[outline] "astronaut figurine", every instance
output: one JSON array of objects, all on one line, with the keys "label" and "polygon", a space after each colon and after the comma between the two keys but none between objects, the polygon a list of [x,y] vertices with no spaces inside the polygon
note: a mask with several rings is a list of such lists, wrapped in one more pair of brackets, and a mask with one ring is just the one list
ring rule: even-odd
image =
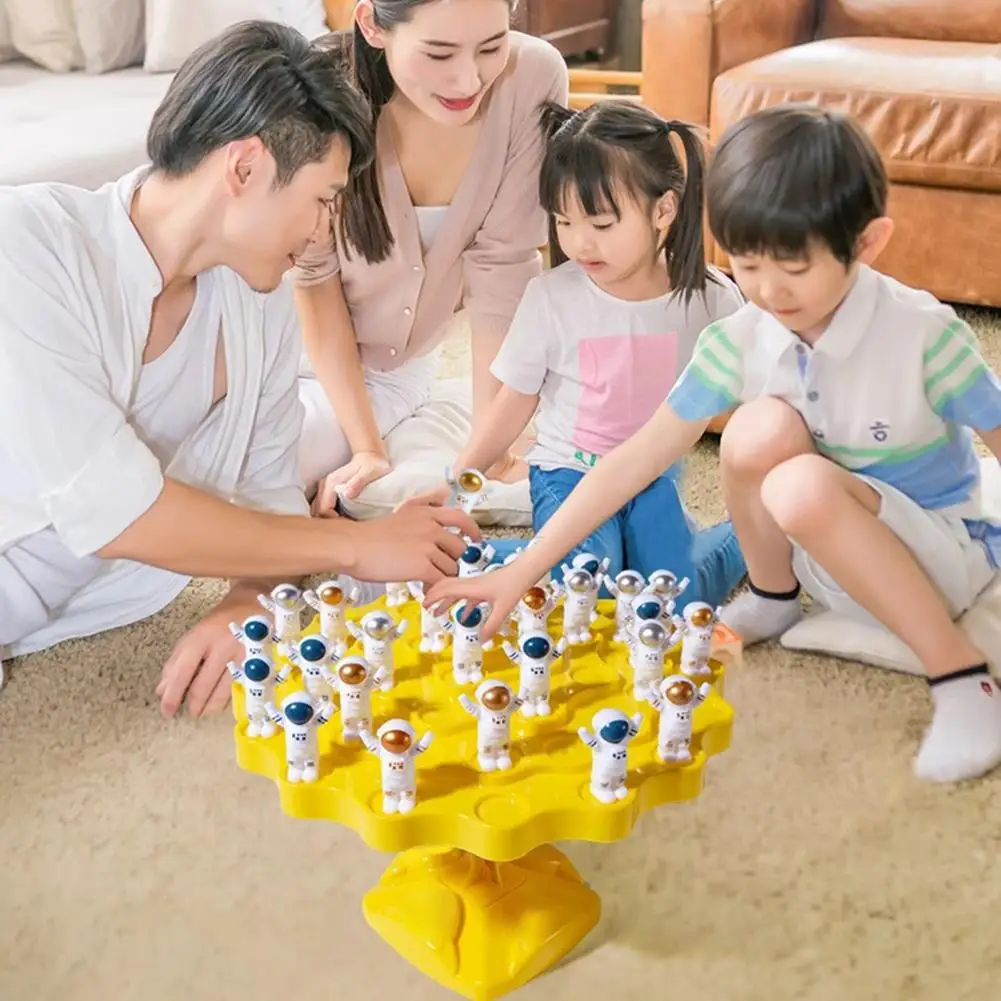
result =
[{"label": "astronaut figurine", "polygon": [[493,641],[481,642],[480,633],[488,606],[484,604],[471,606],[464,602],[459,602],[451,608],[445,628],[452,637],[453,653],[453,679],[458,684],[476,683],[482,680],[483,652],[494,648]]},{"label": "astronaut figurine", "polygon": [[467,548],[458,559],[458,576],[462,578],[474,576],[484,572],[490,565],[496,554],[494,548],[487,542],[476,542],[466,536]]},{"label": "astronaut figurine", "polygon": [[446,481],[450,488],[450,495],[445,506],[454,506],[459,508],[467,514],[471,514],[476,505],[482,503],[486,497],[486,477],[476,469],[463,469],[455,476],[451,467],[446,472]]},{"label": "astronaut figurine", "polygon": [[614,580],[608,579],[604,583],[616,601],[616,628],[613,638],[614,642],[624,643],[628,642],[630,625],[633,613],[633,603],[636,596],[642,592],[646,585],[645,579],[639,572],[627,569],[620,572]]},{"label": "astronaut figurine", "polygon": [[275,624],[275,632],[279,640],[285,642],[295,642],[300,638],[302,630],[302,611],[306,606],[302,593],[297,586],[285,583],[274,588],[269,596],[259,594],[258,599],[263,607],[274,616]]},{"label": "astronaut figurine", "polygon": [[317,780],[318,743],[316,729],[330,720],[337,710],[334,703],[327,701],[317,709],[308,693],[301,690],[290,694],[283,700],[280,712],[270,701],[266,708],[271,721],[284,730],[286,746],[287,780],[291,783],[303,782],[308,784]]},{"label": "astronaut figurine", "polygon": [[517,648],[505,640],[503,647],[505,653],[512,662],[519,667],[519,699],[522,704],[520,708],[523,716],[530,718],[535,716],[544,717],[550,715],[551,667],[554,661],[565,652],[568,644],[566,637],[562,637],[555,645],[550,634],[544,630],[533,630],[519,636]]},{"label": "astronaut figurine", "polygon": [[648,693],[656,687],[664,676],[664,664],[667,651],[673,646],[678,634],[678,630],[671,630],[659,618],[647,621],[641,621],[629,643],[630,663],[633,674],[633,686],[634,698],[639,701],[645,701]]},{"label": "astronaut figurine", "polygon": [[692,732],[692,711],[705,700],[712,688],[711,683],[705,682],[698,689],[691,678],[681,674],[665,677],[656,689],[648,692],[647,700],[660,714],[658,733],[658,757],[665,762],[691,762],[690,744]]},{"label": "astronaut figurine", "polygon": [[275,658],[278,639],[274,632],[271,622],[264,615],[253,615],[246,618],[240,626],[234,622],[229,623],[229,630],[242,645],[244,650],[244,659],[253,658],[262,658],[273,662]]},{"label": "astronaut figurine", "polygon": [[371,695],[373,689],[381,685],[383,668],[373,671],[372,667],[362,656],[350,656],[338,661],[333,672],[321,667],[326,682],[339,693],[340,700],[342,736],[345,741],[359,739],[362,730],[370,729],[372,720]]},{"label": "astronaut figurine", "polygon": [[319,613],[320,620],[319,631],[322,636],[335,646],[336,656],[343,657],[350,643],[350,634],[347,628],[345,614],[347,608],[357,606],[360,596],[360,589],[356,584],[350,591],[346,590],[345,584],[339,577],[323,581],[315,590],[309,589],[303,592],[303,599],[309,606]]},{"label": "astronaut figurine", "polygon": [[610,562],[607,558],[600,563],[592,554],[584,553],[575,556],[572,566],[562,565],[565,595],[563,632],[569,643],[575,645],[589,642],[592,637],[590,626],[598,617],[596,607],[604,571]]},{"label": "astronaut figurine", "polygon": [[677,599],[687,588],[690,582],[687,577],[679,581],[676,575],[668,570],[656,570],[649,576],[646,589],[660,596],[665,602],[669,609],[669,614],[673,614]]},{"label": "astronaut figurine", "polygon": [[324,702],[330,700],[332,693],[327,677],[329,673],[329,666],[344,654],[321,635],[310,635],[293,644],[280,644],[280,650],[289,662],[299,668],[305,687],[314,702]]},{"label": "astronaut figurine", "polygon": [[374,738],[368,728],[361,731],[360,736],[366,748],[380,758],[383,799],[383,811],[388,814],[398,813],[407,815],[416,805],[416,757],[427,750],[432,741],[432,732],[426,732],[420,740],[415,742],[416,733],[409,723],[401,719],[391,719],[381,726]]},{"label": "astronaut figurine", "polygon": [[411,595],[421,606],[421,615],[420,624],[421,638],[419,646],[420,652],[425,653],[438,654],[444,651],[449,641],[449,635],[446,625],[447,619],[437,615],[431,609],[425,608],[423,604],[425,595],[423,583],[419,581],[411,581],[408,585]]},{"label": "astronaut figurine", "polygon": [[692,602],[685,606],[680,669],[683,674],[698,681],[710,679],[713,674],[709,661],[711,653],[714,628],[719,619],[721,608],[714,609],[709,604],[701,602]]},{"label": "astronaut figurine", "polygon": [[285,681],[291,673],[291,665],[287,665],[276,673],[272,661],[260,656],[246,658],[241,665],[229,660],[227,667],[234,682],[241,684],[245,692],[245,703],[247,718],[247,736],[268,738],[276,734],[276,726],[269,715],[268,704],[273,702],[276,685]]},{"label": "astronaut figurine", "polygon": [[406,582],[392,582],[386,584],[386,603],[387,607],[397,607],[405,605],[410,599],[410,591]]},{"label": "astronaut figurine", "polygon": [[627,780],[628,772],[628,743],[637,735],[642,724],[642,714],[638,713],[631,718],[618,709],[605,708],[598,711],[592,719],[593,734],[582,726],[578,731],[579,738],[592,750],[592,762],[590,789],[596,799],[605,804],[611,804],[628,796]]},{"label": "astronaut figurine", "polygon": [[547,632],[549,617],[558,605],[558,597],[552,590],[538,585],[535,585],[524,594],[512,613],[511,620],[516,627],[519,638],[527,632],[540,631]]},{"label": "astronaut figurine", "polygon": [[362,642],[364,658],[371,666],[383,668],[383,679],[380,686],[383,691],[387,691],[393,687],[395,666],[393,644],[398,639],[403,636],[408,624],[406,618],[397,623],[388,612],[378,609],[367,613],[361,618],[360,623],[348,622],[348,629],[354,637]]},{"label": "astronaut figurine", "polygon": [[510,750],[511,717],[522,705],[520,697],[514,694],[508,684],[498,679],[491,678],[481,682],[475,693],[475,701],[464,692],[459,695],[459,701],[465,711],[477,720],[477,749],[479,767],[485,772],[510,769],[512,765]]}]

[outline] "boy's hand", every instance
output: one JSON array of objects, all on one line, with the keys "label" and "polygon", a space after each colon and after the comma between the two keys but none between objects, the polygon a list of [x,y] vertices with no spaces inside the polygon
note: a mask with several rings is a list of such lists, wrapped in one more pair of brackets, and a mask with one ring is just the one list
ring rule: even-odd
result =
[{"label": "boy's hand", "polygon": [[449,608],[461,600],[473,604],[484,602],[490,606],[490,612],[480,632],[481,640],[485,643],[505,625],[511,613],[526,591],[533,586],[534,580],[530,580],[526,583],[524,571],[519,571],[517,560],[507,566],[491,572],[466,578],[441,580],[426,591],[424,607],[440,612],[439,605]]}]

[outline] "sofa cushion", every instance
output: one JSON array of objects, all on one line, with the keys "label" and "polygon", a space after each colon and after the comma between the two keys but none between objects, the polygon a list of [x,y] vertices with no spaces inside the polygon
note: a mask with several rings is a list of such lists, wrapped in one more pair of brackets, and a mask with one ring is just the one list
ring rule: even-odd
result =
[{"label": "sofa cushion", "polygon": [[818,37],[883,36],[931,40],[1001,43],[1001,0],[824,0],[822,21]]},{"label": "sofa cushion", "polygon": [[146,162],[145,136],[152,114],[167,90],[172,75],[149,75],[136,68],[101,75],[49,73],[24,61],[0,64],[0,184],[54,181],[95,188]]},{"label": "sofa cushion", "polygon": [[716,139],[728,125],[761,108],[787,102],[819,103],[852,114],[873,138],[883,157],[892,182],[999,192],[1001,188],[1001,76],[996,47],[973,43],[911,41],[897,38],[828,39],[792,47],[736,67],[717,77],[713,85],[710,130]]}]

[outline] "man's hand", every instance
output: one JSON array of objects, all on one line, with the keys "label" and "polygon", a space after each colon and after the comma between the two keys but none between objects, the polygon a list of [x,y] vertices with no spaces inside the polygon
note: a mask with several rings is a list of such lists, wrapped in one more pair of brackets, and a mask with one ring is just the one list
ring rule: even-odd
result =
[{"label": "man's hand", "polygon": [[230,701],[232,679],[228,673],[227,662],[233,660],[239,663],[243,657],[242,645],[234,638],[228,627],[230,621],[240,622],[249,615],[263,611],[257,600],[257,590],[251,585],[237,584],[219,604],[178,642],[164,667],[156,692],[161,701],[161,712],[169,719],[185,704],[190,716],[198,718],[204,715],[218,715],[226,709]]},{"label": "man's hand", "polygon": [[409,498],[398,505],[396,509],[397,511],[410,506],[430,505],[439,507],[445,505],[451,495],[451,488],[449,484],[443,481],[441,484],[426,491]]},{"label": "man's hand", "polygon": [[311,507],[314,516],[325,517],[337,516],[336,507],[339,495],[349,500],[357,497],[367,485],[385,476],[391,471],[392,467],[387,457],[379,452],[364,451],[356,453],[348,463],[327,475],[320,485]]}]

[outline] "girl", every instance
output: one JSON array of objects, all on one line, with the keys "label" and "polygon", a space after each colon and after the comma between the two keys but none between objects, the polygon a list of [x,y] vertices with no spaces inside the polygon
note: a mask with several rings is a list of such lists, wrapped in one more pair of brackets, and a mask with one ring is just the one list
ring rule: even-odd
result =
[{"label": "girl", "polygon": [[[539,106],[545,101],[567,102],[568,72],[561,54],[545,40],[510,31],[512,0],[359,0],[352,32],[331,35],[332,59],[350,55],[354,78],[374,108],[377,159],[346,191],[324,229],[294,270],[306,365],[299,391],[305,411],[300,453],[302,478],[309,487],[326,477],[314,500],[314,513],[332,514],[339,490],[350,498],[390,470],[383,437],[427,401],[437,366],[436,350],[461,299],[472,324],[474,422],[499,388],[488,370],[528,281],[541,272],[540,248],[546,241],[546,217],[538,201],[537,179],[544,145],[537,126]],[[501,453],[491,475],[511,478],[510,461]]]},{"label": "girl", "polygon": [[[711,322],[738,309],[743,301],[735,285],[721,273],[705,266],[703,239],[703,149],[692,129],[629,102],[607,101],[576,113],[551,103],[542,114],[547,143],[540,179],[540,201],[549,215],[554,268],[530,282],[491,371],[503,386],[455,467],[489,469],[536,415],[537,442],[528,453],[534,528],[537,533],[593,465],[647,422],[665,398],[689,359],[699,333]],[[651,484],[568,556],[585,551],[609,560],[608,576],[629,568],[648,576],[661,568],[690,579],[685,599],[719,604],[744,575],[744,562],[729,522],[698,532],[682,501],[678,484],[680,463]],[[493,541],[499,562],[511,553],[511,540]],[[687,162],[687,177],[671,139],[679,139]]]}]

